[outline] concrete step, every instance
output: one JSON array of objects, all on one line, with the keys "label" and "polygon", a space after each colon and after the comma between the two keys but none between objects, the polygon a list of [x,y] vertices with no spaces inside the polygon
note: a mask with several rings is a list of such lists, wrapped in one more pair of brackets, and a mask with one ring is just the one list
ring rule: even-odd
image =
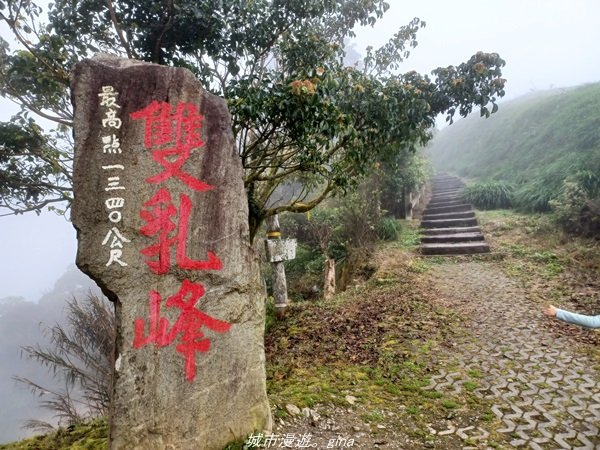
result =
[{"label": "concrete step", "polygon": [[472,226],[470,227],[458,227],[438,228],[422,229],[421,234],[428,236],[444,234],[469,233],[481,233],[481,228],[478,226]]},{"label": "concrete step", "polygon": [[484,241],[482,242],[450,243],[421,244],[421,251],[423,255],[462,255],[466,254],[489,253],[490,251],[489,245]]},{"label": "concrete step", "polygon": [[434,214],[425,214],[422,218],[422,220],[428,220],[449,219],[453,219],[474,218],[476,214],[472,211],[466,211],[464,212],[445,212]]},{"label": "concrete step", "polygon": [[434,201],[442,199],[453,198],[462,198],[462,194],[461,193],[457,193],[451,192],[452,193],[432,194],[430,200],[430,201]]},{"label": "concrete step", "polygon": [[448,179],[446,180],[436,180],[432,181],[431,185],[432,187],[449,186],[462,186],[466,184],[461,180],[459,179]]},{"label": "concrete step", "polygon": [[461,182],[463,181],[459,178],[454,176],[435,176],[431,178],[432,183],[452,182]]},{"label": "concrete step", "polygon": [[427,207],[424,211],[424,215],[433,214],[437,214],[447,212],[461,212],[472,211],[472,206],[469,204],[458,204],[460,205],[443,206],[439,206]]},{"label": "concrete step", "polygon": [[432,190],[441,189],[445,189],[454,188],[458,189],[459,188],[464,188],[465,184],[461,182],[444,182],[440,183],[433,183],[431,186]]},{"label": "concrete step", "polygon": [[461,188],[445,188],[443,189],[432,189],[432,195],[436,195],[451,194],[457,194],[463,191],[465,189]]},{"label": "concrete step", "polygon": [[484,241],[484,237],[482,233],[478,232],[474,232],[470,233],[465,233],[443,234],[434,235],[421,237],[421,244],[432,243],[452,243],[465,242],[480,241]]},{"label": "concrete step", "polygon": [[431,188],[431,192],[435,193],[436,192],[451,191],[455,191],[464,190],[465,186],[461,185],[445,185],[443,186],[432,186]]},{"label": "concrete step", "polygon": [[435,228],[458,227],[468,227],[477,225],[477,221],[474,217],[472,218],[446,219],[432,220],[421,220],[421,228]]},{"label": "concrete step", "polygon": [[462,192],[461,191],[457,191],[455,192],[449,192],[445,193],[433,194],[431,196],[430,201],[434,200],[438,200],[444,198],[453,197],[458,198],[462,198],[463,196]]},{"label": "concrete step", "polygon": [[471,205],[465,202],[462,195],[465,185],[460,179],[446,175],[442,175],[432,178],[432,194],[421,221],[421,252],[425,255],[456,255],[482,253],[490,252],[489,246],[485,240],[480,228]]},{"label": "concrete step", "polygon": [[464,199],[459,196],[453,196],[451,197],[447,197],[431,199],[427,207],[452,206],[459,204],[464,204]]},{"label": "concrete step", "polygon": [[432,188],[431,191],[432,195],[447,193],[455,193],[460,192],[464,190],[464,187],[455,187],[453,188]]},{"label": "concrete step", "polygon": [[431,193],[433,194],[446,192],[455,191],[460,191],[464,190],[464,186],[458,186],[454,187],[432,187],[431,189]]}]

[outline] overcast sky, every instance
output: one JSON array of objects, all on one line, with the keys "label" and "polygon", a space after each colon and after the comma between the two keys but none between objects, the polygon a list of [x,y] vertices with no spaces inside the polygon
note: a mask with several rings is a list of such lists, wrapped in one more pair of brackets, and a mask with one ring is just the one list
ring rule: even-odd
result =
[{"label": "overcast sky", "polygon": [[[378,46],[384,44],[398,27],[418,16],[428,24],[418,35],[419,45],[402,67],[402,71],[416,70],[427,74],[434,68],[463,62],[479,50],[498,53],[508,62],[503,71],[508,81],[506,99],[512,99],[530,92],[600,81],[600,66],[598,47],[600,40],[600,2],[596,0],[507,0],[498,1],[482,0],[387,0],[391,7],[383,19],[375,27],[357,31],[356,50],[360,52],[368,45]],[[3,257],[0,263],[0,298],[12,295],[21,295],[31,300],[37,300],[65,270],[68,265],[74,263],[76,243],[73,227],[62,218],[49,214],[38,217],[31,215],[10,218],[0,217],[0,235]],[[14,110],[4,103],[0,103],[0,120],[7,120]],[[5,28],[0,28],[3,37],[8,38]]]},{"label": "overcast sky", "polygon": [[504,76],[508,79],[506,100],[533,91],[600,81],[600,63],[598,49],[600,38],[600,3],[596,0],[451,0],[415,0],[411,2],[402,0],[389,0],[390,9],[374,29],[368,28],[359,32],[357,38],[362,42],[380,45],[394,33],[394,29],[416,16],[426,22],[426,27],[418,33],[418,46],[404,64],[402,71],[416,70],[421,73],[427,73],[439,66],[455,65],[465,61],[479,50],[499,53],[507,64],[503,70]]}]

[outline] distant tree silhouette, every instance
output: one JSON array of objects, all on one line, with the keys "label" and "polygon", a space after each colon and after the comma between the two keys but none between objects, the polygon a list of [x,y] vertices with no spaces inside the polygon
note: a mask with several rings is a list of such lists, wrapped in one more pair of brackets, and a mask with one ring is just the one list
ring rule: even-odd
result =
[{"label": "distant tree silhouette", "polygon": [[[39,345],[22,347],[22,355],[43,365],[64,388],[52,389],[26,377],[14,376],[15,380],[27,386],[33,394],[39,397],[41,407],[53,411],[59,426],[67,426],[107,414],[110,402],[112,371],[114,364],[114,345],[116,333],[116,324],[113,306],[106,299],[90,292],[82,302],[73,297],[66,302],[67,318],[65,325],[57,324],[50,328],[43,330],[50,342],[50,347],[43,347]],[[55,427],[48,422],[30,418],[25,424],[25,428],[47,431]]]}]

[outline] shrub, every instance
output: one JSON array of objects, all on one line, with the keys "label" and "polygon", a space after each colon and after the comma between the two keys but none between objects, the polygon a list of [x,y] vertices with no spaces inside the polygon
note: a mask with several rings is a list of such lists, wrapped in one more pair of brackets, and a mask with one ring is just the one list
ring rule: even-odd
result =
[{"label": "shrub", "polygon": [[[296,258],[285,262],[286,275],[288,286],[288,294],[291,300],[299,300],[306,299],[317,296],[320,290],[322,283],[323,261],[323,256],[317,248],[312,248],[305,243],[299,242],[296,251]],[[271,291],[271,276],[267,276],[269,287]],[[319,291],[315,291],[314,286],[318,287]]]},{"label": "shrub", "polygon": [[548,183],[543,180],[535,180],[535,181],[528,183],[516,191],[513,198],[515,207],[520,210],[526,212],[547,212],[551,210],[550,201],[556,196],[558,189],[552,183]]},{"label": "shrub", "polygon": [[509,208],[512,206],[513,188],[508,184],[501,181],[492,181],[490,182],[479,182],[465,188],[463,194],[465,199],[476,207],[484,210],[495,209]]},{"label": "shrub", "polygon": [[398,239],[402,229],[401,225],[395,218],[391,217],[384,217],[380,219],[377,225],[377,235],[380,240],[387,241],[394,241]]},{"label": "shrub", "polygon": [[567,232],[590,237],[600,237],[600,176],[588,171],[581,171],[576,174],[566,179],[563,184],[563,188],[558,196],[550,202],[556,220]]},{"label": "shrub", "polygon": [[[15,375],[14,379],[30,388],[32,392],[40,397],[40,406],[53,412],[58,421],[59,426],[71,426],[92,419],[102,417],[108,414],[110,402],[116,328],[114,306],[103,297],[90,293],[81,302],[74,298],[67,301],[67,322],[65,326],[58,324],[46,329],[51,347],[29,346],[22,348],[24,356],[48,368],[52,377],[63,382],[65,388],[54,390],[25,377]],[[33,419],[26,422],[25,427],[41,431],[46,431],[54,428],[51,423]]]}]

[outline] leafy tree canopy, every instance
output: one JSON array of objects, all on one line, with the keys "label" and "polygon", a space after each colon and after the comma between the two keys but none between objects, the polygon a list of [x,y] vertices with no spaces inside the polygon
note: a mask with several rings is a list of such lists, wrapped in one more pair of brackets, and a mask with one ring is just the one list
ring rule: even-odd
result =
[{"label": "leafy tree canopy", "polygon": [[[210,91],[226,97],[232,114],[235,140],[245,171],[245,184],[249,200],[252,235],[265,217],[283,211],[303,212],[311,209],[325,198],[353,187],[377,162],[398,151],[427,141],[437,115],[444,112],[449,122],[457,114],[465,116],[477,105],[485,116],[497,110],[496,99],[504,95],[505,80],[501,76],[503,61],[498,54],[479,52],[462,64],[434,70],[431,77],[414,72],[398,73],[399,66],[417,44],[416,33],[425,23],[416,18],[402,28],[380,49],[367,48],[364,60],[353,66],[344,65],[344,44],[357,25],[374,25],[390,6],[382,0],[173,0],[136,2],[125,0],[59,0],[49,5],[47,22],[42,19],[42,10],[31,0],[0,0],[0,18],[9,26],[20,45],[12,51],[5,42],[0,43],[0,93],[23,106],[18,120],[0,126],[1,207],[12,213],[39,210],[51,202],[69,200],[72,144],[67,138],[72,117],[69,95],[69,71],[75,63],[100,51],[167,65],[188,67]],[[30,117],[49,119],[58,125],[56,137],[45,132]],[[273,202],[274,193],[291,184],[301,187],[283,201]]]}]

